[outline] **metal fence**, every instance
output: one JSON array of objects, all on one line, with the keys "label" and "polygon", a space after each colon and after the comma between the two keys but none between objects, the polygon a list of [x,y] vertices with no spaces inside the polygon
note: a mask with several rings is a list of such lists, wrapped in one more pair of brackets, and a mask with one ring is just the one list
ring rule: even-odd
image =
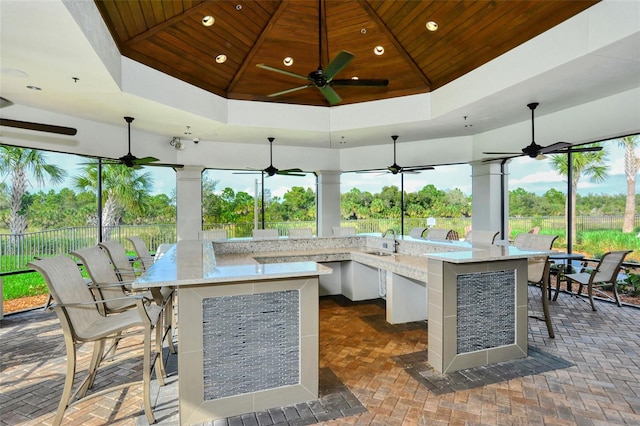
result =
[{"label": "metal fence", "polygon": [[[14,235],[8,234],[0,234],[0,275],[26,269],[26,264],[35,258],[67,254],[74,250],[94,245],[98,243],[98,229],[94,227],[72,227]],[[176,225],[171,223],[165,225],[125,225],[105,228],[103,234],[103,241],[116,240],[120,242],[128,249],[133,250],[130,244],[125,237],[137,235],[143,239],[152,253],[160,243],[175,242],[177,238]]]}]

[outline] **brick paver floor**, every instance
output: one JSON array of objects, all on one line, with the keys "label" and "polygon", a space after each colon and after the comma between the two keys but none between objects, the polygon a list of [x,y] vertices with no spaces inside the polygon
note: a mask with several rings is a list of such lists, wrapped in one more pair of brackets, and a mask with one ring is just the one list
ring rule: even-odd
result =
[{"label": "brick paver floor", "polygon": [[[529,320],[530,357],[518,364],[507,364],[485,371],[469,371],[455,376],[433,375],[423,361],[428,339],[426,323],[391,326],[379,321],[384,310],[383,302],[349,303],[340,298],[321,298],[320,303],[320,348],[321,396],[319,400],[292,407],[275,407],[267,412],[251,413],[211,424],[267,424],[278,421],[282,424],[445,425],[587,425],[640,424],[640,309],[599,301],[595,313],[585,301],[562,293],[556,302],[550,302],[556,337],[550,340],[543,321]],[[65,353],[61,329],[55,315],[40,310],[6,316],[0,327],[0,425],[30,425],[51,424],[59,399],[64,379]],[[141,385],[135,385],[76,405],[67,410],[63,425],[123,425],[146,424],[141,401]],[[160,425],[173,425],[178,423],[176,356],[167,358],[168,376],[164,387],[153,386],[154,413]],[[100,372],[94,387],[100,389],[123,376],[140,377],[140,350],[133,341],[123,344],[124,352],[112,366]],[[529,287],[530,310],[539,312],[540,289]],[[88,363],[91,346],[81,346],[81,365],[77,374],[81,377]],[[441,381],[450,387],[438,387]]]}]

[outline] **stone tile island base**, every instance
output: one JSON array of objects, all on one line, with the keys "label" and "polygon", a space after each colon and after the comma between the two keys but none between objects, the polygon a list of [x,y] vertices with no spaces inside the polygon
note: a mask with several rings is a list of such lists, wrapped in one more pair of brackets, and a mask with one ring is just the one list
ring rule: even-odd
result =
[{"label": "stone tile island base", "polygon": [[180,317],[180,344],[178,357],[180,375],[179,388],[179,408],[181,425],[200,423],[291,404],[318,399],[319,332],[318,313],[318,276],[312,277],[276,279],[264,281],[231,283],[220,285],[181,286],[178,291],[178,310]]},{"label": "stone tile island base", "polygon": [[527,259],[495,260],[484,262],[456,263],[430,257],[428,264],[428,362],[437,371],[444,373],[526,357],[527,353]]}]

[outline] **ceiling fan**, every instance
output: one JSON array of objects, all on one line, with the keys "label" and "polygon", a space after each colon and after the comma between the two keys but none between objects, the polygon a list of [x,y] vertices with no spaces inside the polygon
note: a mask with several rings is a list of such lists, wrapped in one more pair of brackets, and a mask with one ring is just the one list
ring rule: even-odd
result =
[{"label": "ceiling fan", "polygon": [[267,137],[270,144],[270,165],[266,168],[262,170],[258,170],[257,172],[238,172],[235,174],[266,174],[270,177],[275,175],[300,176],[306,176],[302,170],[298,168],[280,170],[273,166],[273,152],[272,152],[274,137]]},{"label": "ceiling fan", "polygon": [[333,88],[333,86],[372,87],[388,87],[389,79],[334,79],[334,77],[346,67],[355,57],[352,53],[343,50],[337,54],[335,58],[323,70],[322,61],[322,0],[318,0],[318,6],[319,64],[318,68],[305,76],[263,64],[255,65],[260,68],[308,81],[308,83],[304,85],[288,89],[268,95],[268,97],[275,97],[293,92],[314,86],[321,92],[328,102],[332,105],[338,104],[342,99]]},{"label": "ceiling fan", "polygon": [[[0,125],[2,126],[18,128],[64,135],[73,136],[77,134],[77,130],[74,128],[40,123],[15,120],[12,119],[0,118]],[[13,102],[0,96],[0,108],[2,108],[13,105]]]},{"label": "ceiling fan", "polygon": [[116,160],[107,161],[103,161],[104,164],[120,164],[124,165],[128,167],[139,168],[146,165],[150,165],[155,162],[160,161],[154,157],[148,157],[138,158],[131,153],[131,122],[135,119],[132,117],[124,117],[124,118],[128,125],[128,152],[125,156],[120,157]]},{"label": "ceiling fan", "polygon": [[571,148],[572,144],[565,142],[557,142],[547,146],[541,146],[535,142],[534,112],[539,103],[535,102],[527,104],[527,106],[531,111],[532,143],[521,149],[522,153],[504,152],[483,152],[483,154],[494,155],[507,155],[506,157],[489,159],[482,161],[493,161],[499,159],[508,159],[523,156],[528,156],[532,158],[543,158],[544,154],[558,154],[572,152],[601,151],[602,147]]},{"label": "ceiling fan", "polygon": [[435,168],[431,166],[419,166],[403,167],[399,166],[396,162],[396,142],[398,138],[398,135],[391,136],[393,143],[393,152],[394,158],[393,164],[387,167],[387,170],[394,175],[400,173],[417,173],[424,170],[432,170]]}]

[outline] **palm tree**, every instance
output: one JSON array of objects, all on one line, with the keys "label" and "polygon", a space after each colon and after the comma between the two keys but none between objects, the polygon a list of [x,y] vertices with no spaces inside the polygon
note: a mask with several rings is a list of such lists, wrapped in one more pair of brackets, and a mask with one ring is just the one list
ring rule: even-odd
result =
[{"label": "palm tree", "polygon": [[24,213],[23,198],[26,193],[29,182],[28,175],[30,173],[38,186],[44,185],[47,177],[51,184],[57,184],[62,182],[66,176],[66,171],[58,166],[47,163],[45,155],[39,150],[7,146],[1,146],[0,157],[0,175],[11,177],[8,187],[10,203],[9,229],[13,236],[25,233],[27,225],[26,215]]},{"label": "palm tree", "polygon": [[[106,238],[106,230],[110,229],[119,224],[125,209],[131,212],[144,214],[144,196],[149,192],[153,182],[149,172],[140,173],[134,168],[127,167],[123,165],[108,164],[102,166],[102,198],[103,202],[102,213],[103,237]],[[84,174],[74,178],[76,188],[83,190],[90,190],[97,191],[98,185],[98,162],[92,162],[86,165]]]},{"label": "palm tree", "polygon": [[[567,212],[567,216],[571,218],[571,231],[572,239],[571,243],[575,243],[576,233],[576,206],[577,190],[578,184],[582,176],[588,177],[590,182],[596,183],[600,183],[607,179],[608,165],[605,164],[607,152],[604,146],[601,151],[589,152],[577,152],[571,154],[572,162],[572,176],[570,184],[571,186],[571,211]],[[564,176],[568,176],[568,161],[569,155],[565,154],[560,154],[551,156],[551,164],[560,175]],[[603,145],[599,143],[585,145],[584,147],[598,147]],[[565,206],[565,211],[568,210]]]},{"label": "palm tree", "polygon": [[634,231],[634,224],[636,205],[636,187],[635,182],[640,160],[635,153],[635,148],[639,145],[640,139],[637,134],[632,136],[628,136],[618,139],[618,145],[625,148],[625,171],[627,183],[627,189],[625,211],[622,233],[630,233]]}]

